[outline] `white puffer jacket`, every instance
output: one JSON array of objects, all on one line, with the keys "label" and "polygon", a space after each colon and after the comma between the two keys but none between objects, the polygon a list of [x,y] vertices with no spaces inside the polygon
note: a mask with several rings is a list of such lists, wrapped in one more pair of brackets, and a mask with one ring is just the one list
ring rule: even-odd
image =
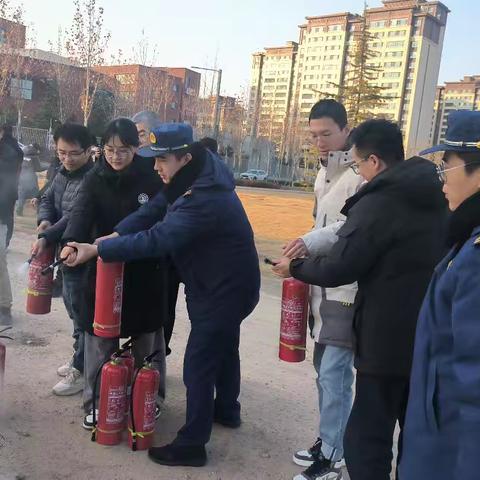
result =
[{"label": "white puffer jacket", "polygon": [[[320,167],[315,184],[316,208],[315,229],[302,237],[311,255],[326,255],[337,239],[336,233],[345,220],[345,216],[340,213],[347,199],[356,193],[364,182],[363,178],[355,173],[351,167],[352,162],[349,157],[340,152],[330,152],[327,166]],[[347,304],[353,304],[357,291],[357,283],[334,288],[324,288],[326,300],[339,302]],[[314,320],[313,337],[318,343],[323,320],[320,315],[320,307],[322,300],[322,288],[317,286],[311,286],[311,310]]]}]

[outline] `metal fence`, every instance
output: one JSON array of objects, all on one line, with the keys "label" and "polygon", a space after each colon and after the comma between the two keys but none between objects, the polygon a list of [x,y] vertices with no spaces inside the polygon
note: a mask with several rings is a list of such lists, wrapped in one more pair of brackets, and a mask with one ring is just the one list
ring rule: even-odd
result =
[{"label": "metal fence", "polygon": [[25,145],[35,144],[39,145],[42,151],[45,152],[53,149],[53,137],[49,130],[35,128],[23,127],[18,131],[17,127],[14,127],[14,131],[15,135],[19,142]]}]

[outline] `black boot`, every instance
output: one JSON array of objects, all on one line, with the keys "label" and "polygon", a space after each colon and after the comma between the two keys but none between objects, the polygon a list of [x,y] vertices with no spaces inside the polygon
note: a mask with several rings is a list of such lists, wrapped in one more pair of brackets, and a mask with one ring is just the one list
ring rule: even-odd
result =
[{"label": "black boot", "polygon": [[236,429],[240,427],[242,422],[240,417],[235,417],[229,418],[214,414],[214,422],[223,426],[227,428]]},{"label": "black boot", "polygon": [[206,451],[204,445],[196,446],[178,446],[173,444],[169,444],[162,447],[154,447],[150,448],[148,454],[150,459],[156,463],[169,466],[181,466],[200,467],[205,465],[207,461]]}]

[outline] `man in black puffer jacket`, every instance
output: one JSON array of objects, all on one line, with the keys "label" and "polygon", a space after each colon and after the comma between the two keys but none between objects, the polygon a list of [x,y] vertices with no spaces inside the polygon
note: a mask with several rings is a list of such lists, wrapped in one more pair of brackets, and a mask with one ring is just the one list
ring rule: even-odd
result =
[{"label": "man in black puffer jacket", "polygon": [[[86,173],[92,169],[94,165],[91,159],[90,149],[92,136],[86,127],[75,124],[64,124],[58,128],[54,135],[58,158],[62,161],[62,166],[41,198],[38,213],[38,239],[32,247],[32,254],[38,254],[49,246],[55,246],[59,244],[65,229],[68,223],[69,217]],[[83,372],[84,366],[84,334],[78,323],[80,304],[78,284],[84,270],[83,267],[75,269],[63,269],[63,300],[68,313],[73,322],[74,353],[72,359],[57,369],[57,373],[64,378],[53,387],[53,393],[64,396],[75,394],[83,390],[84,384]]]},{"label": "man in black puffer jacket", "polygon": [[[347,427],[344,443],[347,467],[352,480],[389,480],[392,461],[392,446],[395,426],[398,420],[401,430],[405,418],[417,317],[434,268],[442,255],[447,211],[441,185],[433,163],[421,158],[413,158],[404,162],[402,135],[397,126],[385,120],[370,120],[359,126],[352,134],[354,169],[369,182],[348,200],[343,210],[348,219],[337,233],[339,239],[328,255],[294,260],[283,259],[274,269],[278,274],[291,276],[310,284],[329,288],[358,281],[358,293],[355,301],[354,332],[355,338],[356,396]],[[398,449],[401,456],[401,435]]]}]

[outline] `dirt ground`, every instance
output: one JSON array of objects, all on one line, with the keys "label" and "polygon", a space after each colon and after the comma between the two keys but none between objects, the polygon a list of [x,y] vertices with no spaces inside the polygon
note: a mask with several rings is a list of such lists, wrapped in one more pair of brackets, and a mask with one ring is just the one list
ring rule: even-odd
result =
[{"label": "dirt ground", "polygon": [[[289,479],[301,470],[290,461],[295,448],[308,446],[316,438],[317,424],[316,395],[310,348],[306,363],[286,364],[278,360],[278,341],[280,281],[274,278],[266,267],[262,267],[262,295],[260,305],[242,327],[241,353],[243,382],[241,395],[243,426],[235,432],[215,425],[208,447],[209,461],[206,467],[199,469],[162,467],[149,461],[145,452],[130,452],[125,443],[115,447],[103,447],[91,442],[89,433],[82,429],[81,396],[57,397],[50,392],[57,380],[56,369],[68,359],[71,353],[71,326],[61,299],[54,299],[51,313],[42,317],[25,314],[25,279],[18,273],[18,267],[26,260],[32,238],[33,212],[27,211],[27,217],[17,220],[17,227],[8,255],[8,260],[14,295],[14,316],[13,341],[7,341],[6,375],[0,424],[0,480],[26,479],[39,480],[87,479],[120,480],[162,478],[168,480],[278,480]],[[241,190],[240,194],[255,230],[260,255],[275,255],[283,242],[311,228],[312,196]],[[161,445],[170,441],[184,421],[185,391],[182,380],[182,361],[189,325],[183,298],[180,294],[177,310],[177,321],[172,342],[173,353],[168,358],[168,391],[165,409],[157,424],[155,444]]]}]

